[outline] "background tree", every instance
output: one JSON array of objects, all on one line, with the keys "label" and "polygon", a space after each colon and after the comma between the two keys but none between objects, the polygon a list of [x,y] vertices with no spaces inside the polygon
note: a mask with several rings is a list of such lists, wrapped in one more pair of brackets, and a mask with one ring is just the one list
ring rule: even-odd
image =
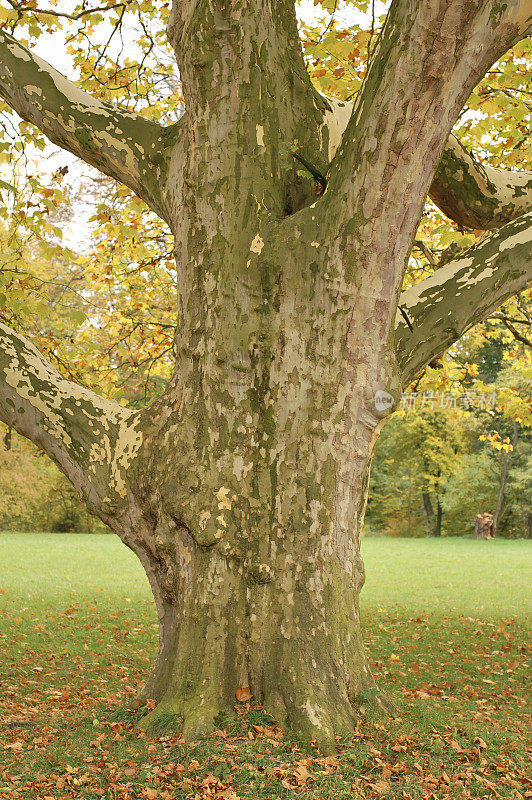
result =
[{"label": "background tree", "polygon": [[[409,535],[419,534],[422,525],[428,535],[438,536],[442,534],[443,504],[446,484],[457,468],[461,457],[468,451],[472,432],[470,420],[464,422],[464,412],[433,408],[429,406],[410,412],[398,412],[387,425],[376,446],[374,461],[380,468],[373,472],[368,508],[368,522],[373,529],[376,525],[391,528],[396,534]],[[420,521],[424,515],[424,524]]]},{"label": "background tree", "polygon": [[[531,348],[505,328],[497,315],[487,323],[473,328],[445,356],[437,369],[428,368],[411,388],[410,399],[405,398],[404,409],[394,415],[379,438],[375,450],[366,521],[369,532],[387,532],[393,535],[422,535],[427,531],[425,493],[438,484],[443,535],[472,534],[475,517],[478,513],[495,513],[502,486],[505,498],[499,536],[527,536],[529,495],[519,489],[527,485],[528,457],[532,413],[530,376]],[[515,301],[521,304],[526,314],[526,302],[524,297]],[[429,495],[432,507],[437,504],[433,495]],[[514,445],[514,425],[519,433]],[[499,314],[507,314],[509,309],[505,306]],[[514,308],[512,319],[520,320]],[[516,321],[522,331],[528,326]],[[415,408],[409,403],[415,397]]]},{"label": "background tree", "polygon": [[0,530],[19,531],[58,531],[81,532],[102,532],[107,529],[84,508],[71,484],[61,471],[42,453],[26,440],[13,433],[9,448],[0,440]]},{"label": "background tree", "polygon": [[[10,35],[29,9],[14,2],[0,36],[0,95],[19,114],[60,146],[128,187],[171,227],[175,242],[178,305],[168,323],[175,326],[175,372],[159,398],[141,410],[127,409],[63,377],[28,340],[6,325],[0,326],[0,418],[43,448],[65,472],[88,505],[142,560],[153,589],[160,620],[160,651],[143,695],[158,701],[145,725],[171,713],[182,718],[185,736],[202,729],[233,702],[236,685],[250,686],[265,707],[326,747],[354,724],[356,697],[375,689],[362,646],[358,609],[363,572],[359,548],[372,451],[381,425],[397,404],[402,388],[467,330],[530,282],[530,175],[483,168],[449,133],[476,82],[527,33],[530,22],[525,2],[393,2],[372,53],[368,69],[353,105],[323,98],[311,84],[300,47],[293,4],[201,2],[173,4],[167,33],[179,67],[185,114],[169,125],[157,105],[152,113],[148,83],[135,84],[135,74],[146,74],[146,65],[114,64],[111,81],[128,86],[126,105],[103,102],[96,87],[109,72],[89,46],[90,95],[65,79]],[[401,294],[405,267],[428,191],[439,207],[459,225],[494,231]],[[130,6],[142,24],[143,52],[158,42],[148,23],[165,8],[134,2]],[[84,7],[68,15],[86,34],[103,19],[101,12]],[[118,37],[129,5],[118,4],[105,21]],[[65,14],[46,14],[52,28]]]}]

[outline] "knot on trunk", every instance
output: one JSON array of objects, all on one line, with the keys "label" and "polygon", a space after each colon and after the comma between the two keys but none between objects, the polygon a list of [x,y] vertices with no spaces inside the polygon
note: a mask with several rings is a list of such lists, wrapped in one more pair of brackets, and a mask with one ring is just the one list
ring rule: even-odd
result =
[{"label": "knot on trunk", "polygon": [[212,513],[208,511],[202,511],[199,516],[199,523],[190,529],[191,536],[198,546],[209,548],[221,542],[223,535],[224,523],[225,521],[220,513],[217,518],[213,517]]},{"label": "knot on trunk", "polygon": [[272,582],[274,575],[273,571],[269,565],[265,563],[251,563],[248,568],[248,573],[257,584],[266,584]]}]

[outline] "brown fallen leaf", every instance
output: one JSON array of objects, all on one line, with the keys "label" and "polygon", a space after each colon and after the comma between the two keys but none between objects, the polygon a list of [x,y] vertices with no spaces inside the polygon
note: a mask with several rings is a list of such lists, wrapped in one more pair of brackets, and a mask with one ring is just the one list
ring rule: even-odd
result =
[{"label": "brown fallen leaf", "polygon": [[248,702],[253,696],[251,692],[249,686],[241,687],[239,686],[235,693],[236,699],[240,702]]},{"label": "brown fallen leaf", "polygon": [[379,780],[374,783],[370,784],[371,788],[380,796],[383,796],[389,793],[390,787],[390,783],[387,781]]},{"label": "brown fallen leaf", "polygon": [[303,763],[299,763],[294,771],[294,777],[298,786],[304,786],[308,780],[308,779],[312,777],[312,773],[308,770],[306,765]]},{"label": "brown fallen leaf", "polygon": [[15,752],[19,752],[23,751],[24,747],[24,743],[22,741],[18,740],[10,744],[4,745],[3,748],[4,750],[10,749]]}]

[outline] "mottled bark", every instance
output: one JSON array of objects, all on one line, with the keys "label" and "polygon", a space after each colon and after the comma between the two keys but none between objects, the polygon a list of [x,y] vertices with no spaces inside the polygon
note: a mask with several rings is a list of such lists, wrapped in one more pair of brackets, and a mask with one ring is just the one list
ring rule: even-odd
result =
[{"label": "mottled bark", "polygon": [[[496,229],[532,210],[532,173],[524,171],[518,172],[496,168],[481,163],[461,145],[457,138],[451,134],[446,143],[428,191],[431,200],[452,220],[461,227],[482,230]],[[323,115],[329,132],[329,159],[333,158],[339,146],[354,106],[354,101],[345,102],[327,98],[328,107]]]},{"label": "mottled bark", "polygon": [[126,492],[125,472],[128,461],[138,447],[140,441],[136,426],[138,415],[62,377],[49,361],[44,358],[30,341],[0,323],[0,419],[36,444],[54,460],[72,481],[91,509],[97,513],[116,513],[117,508],[125,504]]},{"label": "mottled bark", "polygon": [[448,217],[463,227],[481,230],[487,230],[497,228],[532,210],[532,173],[510,171],[482,165],[469,154],[452,134],[447,143],[429,190],[430,197]]},{"label": "mottled bark", "polygon": [[140,115],[104,102],[85,92],[5,31],[0,31],[0,96],[24,119],[36,125],[51,141],[107,174],[130,187],[159,214],[163,209],[159,188],[165,172],[165,150],[174,144],[178,126],[166,128],[145,119]]},{"label": "mottled bark", "polygon": [[489,235],[416,285],[402,294],[399,301],[400,310],[396,311],[396,350],[405,385],[433,358],[441,354],[474,324],[485,318],[510,296],[527,287],[532,281],[532,212]]},{"label": "mottled bark", "polygon": [[[229,511],[223,502],[219,520],[225,537],[213,546],[199,546],[194,536],[179,539],[179,558],[172,553],[176,537],[158,527],[160,546],[164,540],[168,559],[181,565],[179,593],[166,609],[162,621],[160,659],[143,694],[157,700],[157,707],[143,722],[146,728],[171,715],[182,720],[184,737],[192,737],[209,728],[218,712],[232,709],[237,686],[251,686],[255,698],[280,720],[310,737],[316,736],[322,745],[329,746],[334,733],[350,732],[356,716],[356,703],[376,691],[361,642],[358,595],[364,572],[358,558],[343,563],[336,554],[319,550],[322,531],[297,528],[281,531],[275,523],[270,537],[248,528],[240,534],[246,545],[235,542],[231,556],[227,552],[229,543],[236,532]],[[219,494],[228,503],[244,505],[247,499],[240,488],[239,496]]]},{"label": "mottled bark", "polygon": [[[8,58],[0,76],[0,94],[55,141],[138,191],[172,227],[179,278],[175,373],[164,394],[150,407],[134,414],[62,379],[26,340],[1,326],[0,418],[45,449],[86,497],[90,507],[138,554],[150,579],[160,619],[160,649],[143,695],[158,701],[144,725],[174,714],[188,736],[208,727],[219,710],[231,710],[237,685],[249,685],[257,702],[326,748],[353,727],[358,700],[376,693],[361,641],[358,598],[364,575],[359,546],[373,447],[383,423],[397,405],[403,383],[433,355],[456,340],[466,328],[527,282],[525,221],[514,222],[401,298],[409,324],[396,309],[404,268],[429,186],[458,111],[481,73],[526,29],[524,3],[394,1],[349,122],[343,108],[316,95],[304,67],[292,2],[175,2],[169,32],[182,78],[187,111],[177,127],[164,130],[140,122],[137,137],[124,113],[72,92],[51,69],[4,36],[0,49]],[[326,192],[316,198],[316,175],[326,175],[333,156]]]}]

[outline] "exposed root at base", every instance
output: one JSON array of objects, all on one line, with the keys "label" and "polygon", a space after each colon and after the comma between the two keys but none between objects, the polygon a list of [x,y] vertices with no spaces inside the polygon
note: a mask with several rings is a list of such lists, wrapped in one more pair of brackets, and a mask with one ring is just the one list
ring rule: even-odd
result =
[{"label": "exposed root at base", "polygon": [[376,702],[378,706],[386,716],[387,715],[394,717],[400,717],[400,711],[399,707],[392,698],[391,696],[385,693],[377,695]]},{"label": "exposed root at base", "polygon": [[182,716],[163,706],[158,706],[149,712],[138,721],[137,726],[152,736],[159,736],[167,734],[176,734],[182,731],[183,725],[183,718]]},{"label": "exposed root at base", "polygon": [[393,699],[389,694],[379,691],[377,687],[373,686],[354,697],[353,703],[357,712],[364,715],[379,717],[387,716],[396,717],[400,716],[400,712],[399,708]]},{"label": "exposed root at base", "polygon": [[[303,746],[314,746],[324,755],[334,755],[338,749],[338,739],[348,739],[355,731],[357,720],[362,715],[366,718],[373,716],[398,716],[400,710],[389,696],[375,691],[371,696],[359,697],[356,706],[344,700],[332,707],[325,708],[316,702],[313,706],[309,700],[302,706],[291,705],[286,710],[286,717],[283,721],[282,728],[286,726]],[[138,722],[138,727],[150,734],[156,736],[181,733],[185,742],[209,735],[218,727],[221,719],[229,721],[233,718],[237,719],[233,708],[222,708],[220,704],[215,702],[207,703],[204,698],[201,704],[196,704],[189,699],[185,703],[162,701],[142,717]],[[269,705],[266,701],[265,713],[270,715]]]},{"label": "exposed root at base", "polygon": [[208,704],[204,702],[196,705],[190,701],[183,703],[174,703],[163,700],[138,721],[138,727],[153,735],[159,735],[172,732],[181,734],[185,740],[189,740],[210,734],[216,727],[215,720],[220,717],[221,712],[226,711],[217,704]]}]

